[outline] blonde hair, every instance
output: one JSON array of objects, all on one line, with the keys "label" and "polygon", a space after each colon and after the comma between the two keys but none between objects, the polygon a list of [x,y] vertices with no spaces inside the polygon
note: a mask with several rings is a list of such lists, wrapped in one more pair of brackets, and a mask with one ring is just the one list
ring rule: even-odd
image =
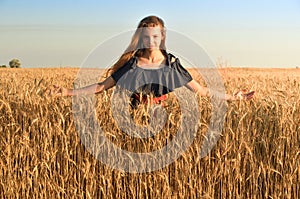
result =
[{"label": "blonde hair", "polygon": [[144,51],[145,50],[143,46],[141,37],[143,33],[143,28],[147,27],[151,27],[160,26],[162,31],[163,38],[160,45],[160,48],[163,54],[166,55],[165,38],[165,28],[163,20],[156,16],[148,16],[141,20],[134,34],[128,47],[127,48],[116,63],[108,70],[107,75],[111,74],[120,68],[135,55],[139,57],[143,55]]}]

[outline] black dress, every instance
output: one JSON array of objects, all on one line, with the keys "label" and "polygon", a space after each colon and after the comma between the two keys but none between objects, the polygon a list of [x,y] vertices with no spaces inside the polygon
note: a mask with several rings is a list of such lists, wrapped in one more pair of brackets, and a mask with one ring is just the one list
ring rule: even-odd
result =
[{"label": "black dress", "polygon": [[[134,94],[138,94],[147,95],[151,94],[155,97],[159,97],[173,91],[177,88],[181,87],[185,85],[192,80],[192,77],[188,71],[184,69],[180,62],[178,58],[173,55],[169,53],[167,56],[166,65],[161,67],[157,69],[147,69],[136,66],[138,60],[136,56],[134,56],[119,69],[110,76],[115,80],[117,86],[125,89],[130,91]],[[171,63],[171,58],[175,58],[175,61]]]}]

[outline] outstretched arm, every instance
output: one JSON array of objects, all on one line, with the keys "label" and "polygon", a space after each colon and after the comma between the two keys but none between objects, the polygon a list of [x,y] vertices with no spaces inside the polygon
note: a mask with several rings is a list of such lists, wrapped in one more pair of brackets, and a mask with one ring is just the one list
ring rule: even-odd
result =
[{"label": "outstretched arm", "polygon": [[94,94],[99,93],[112,87],[116,84],[116,83],[112,77],[108,77],[108,78],[101,82],[97,83],[84,87],[76,89],[70,89],[57,86],[54,85],[52,90],[50,92],[51,95],[58,96],[66,96],[81,95]]},{"label": "outstretched arm", "polygon": [[220,98],[228,101],[237,100],[249,100],[253,98],[254,92],[255,91],[248,92],[245,90],[239,91],[237,92],[233,95],[218,93],[210,93],[213,91],[211,91],[207,88],[202,86],[197,82],[194,80],[193,80],[186,84],[187,88],[188,88],[194,92],[202,96],[208,96],[215,95]]}]

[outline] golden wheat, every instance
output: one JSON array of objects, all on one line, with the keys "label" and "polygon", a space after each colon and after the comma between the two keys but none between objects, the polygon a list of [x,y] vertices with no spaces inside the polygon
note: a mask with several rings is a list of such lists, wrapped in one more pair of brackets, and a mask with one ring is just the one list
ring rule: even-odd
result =
[{"label": "golden wheat", "polygon": [[[45,91],[49,86],[55,84],[72,88],[78,69],[0,69],[0,197],[6,198],[192,198],[300,198],[300,190],[300,70],[292,69],[237,69],[229,68],[219,70],[224,79],[226,89],[230,94],[239,89],[247,88],[256,91],[255,98],[250,102],[240,101],[228,103],[227,111],[222,135],[208,156],[199,159],[201,148],[211,115],[211,109],[210,100],[206,98],[199,98],[199,107],[201,114],[199,121],[199,128],[195,140],[189,148],[179,159],[168,166],[156,171],[145,173],[127,173],[123,171],[114,170],[98,161],[84,146],[76,129],[72,109],[72,98],[47,98]],[[132,138],[121,131],[114,121],[110,106],[110,98],[112,91],[97,95],[97,101],[95,105],[99,124],[104,126],[103,130],[107,138],[120,148],[135,152],[147,152],[159,149],[169,142],[176,133],[180,112],[175,108],[168,109],[168,128],[151,138],[144,140],[137,138]],[[136,113],[136,121],[140,123],[145,111],[141,108],[141,113]],[[169,102],[171,107],[176,106],[176,101],[170,97]]]}]

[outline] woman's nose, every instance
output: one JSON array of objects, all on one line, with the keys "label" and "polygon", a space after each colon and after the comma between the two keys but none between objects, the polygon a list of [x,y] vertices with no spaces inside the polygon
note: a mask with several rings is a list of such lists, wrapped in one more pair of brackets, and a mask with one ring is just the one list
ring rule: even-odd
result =
[{"label": "woman's nose", "polygon": [[149,39],[149,43],[150,45],[154,43],[154,39],[150,37]]}]

